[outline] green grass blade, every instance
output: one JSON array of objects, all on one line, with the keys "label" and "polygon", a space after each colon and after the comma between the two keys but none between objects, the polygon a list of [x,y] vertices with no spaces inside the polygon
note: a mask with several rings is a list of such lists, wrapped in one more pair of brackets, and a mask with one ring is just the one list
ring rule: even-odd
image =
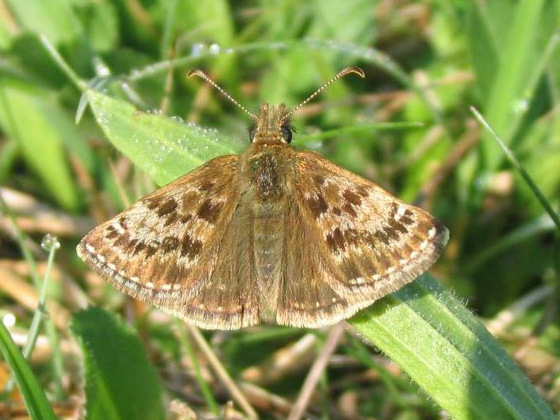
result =
[{"label": "green grass blade", "polygon": [[[495,128],[497,132],[503,133],[505,141],[508,145],[515,133],[510,127],[517,126],[517,122],[523,115],[520,111],[518,101],[527,99],[524,95],[528,88],[527,84],[533,79],[531,75],[534,68],[534,49],[536,45],[536,36],[541,23],[544,0],[521,0],[517,6],[514,17],[508,32],[508,37],[501,60],[488,101],[484,108],[488,116],[488,120]],[[481,146],[484,153],[486,169],[491,171],[495,170],[502,161],[503,156],[493,144],[484,141]]]},{"label": "green grass blade", "polygon": [[164,59],[168,58],[169,54],[172,49],[173,33],[175,29],[177,14],[177,8],[180,0],[173,0],[167,4],[167,9],[166,18],[161,39],[160,48],[160,57]]},{"label": "green grass blade", "polygon": [[38,382],[29,365],[13,341],[8,331],[0,320],[0,351],[10,367],[15,376],[16,381],[23,396],[25,404],[32,420],[57,420],[40,384]]},{"label": "green grass blade", "polygon": [[490,14],[480,1],[471,1],[468,7],[467,26],[468,44],[470,51],[473,69],[475,71],[478,91],[485,102],[491,90],[495,74],[494,69],[499,66],[500,58],[500,52],[499,43],[492,30],[492,20]]},{"label": "green grass blade", "polygon": [[22,29],[26,31],[44,34],[55,43],[72,42],[76,40],[81,34],[81,28],[77,17],[71,4],[64,0],[51,0],[48,2],[41,0],[29,0],[25,1],[13,0],[8,0],[9,7],[16,18]]},{"label": "green grass blade", "polygon": [[5,183],[7,177],[16,161],[19,152],[19,148],[17,142],[13,139],[7,139],[7,141],[1,146],[0,151],[0,183]]},{"label": "green grass blade", "polygon": [[[27,337],[27,340],[22,350],[23,357],[28,360],[30,359],[34,349],[42,326],[53,325],[49,322],[45,323],[44,321],[47,314],[46,306],[47,288],[50,279],[50,275],[56,253],[60,246],[57,238],[51,235],[47,234],[42,241],[43,248],[49,252],[46,269],[39,292],[39,299],[38,306],[34,313]],[[62,383],[63,369],[58,370],[54,369],[57,364],[56,362],[61,358],[58,346],[53,348],[53,377],[55,384],[57,400],[63,399],[65,395]],[[12,375],[6,385],[4,392],[11,392],[14,377]],[[51,341],[51,345],[58,342],[57,335]],[[57,334],[56,330],[53,326],[52,331]]]},{"label": "green grass blade", "polygon": [[61,70],[73,83],[81,92],[85,91],[87,87],[86,83],[79,78],[79,77],[70,66],[64,59],[50,41],[45,35],[41,34],[39,38],[44,48]]},{"label": "green grass blade", "polygon": [[492,259],[519,244],[528,241],[532,238],[542,235],[547,232],[555,231],[556,228],[554,223],[548,214],[544,214],[538,218],[520,226],[490,245],[481,249],[478,253],[473,254],[466,263],[461,265],[462,272],[469,274],[476,273],[476,270],[480,269]]},{"label": "green grass blade", "polygon": [[97,121],[110,141],[122,152],[152,177],[157,184],[163,185],[173,180],[210,159],[222,155],[236,153],[242,150],[242,144],[222,135],[218,137],[215,131],[184,123],[162,115],[150,114],[139,112],[130,104],[122,100],[114,99],[95,91],[90,90],[87,94],[89,102]]},{"label": "green grass blade", "polygon": [[152,420],[163,420],[165,416],[162,403],[162,392],[159,379],[137,335],[113,315],[98,308],[89,308],[74,315],[72,322],[72,331],[77,338],[83,351],[86,377],[86,411],[88,420],[129,420],[133,419]]},{"label": "green grass blade", "polygon": [[211,412],[219,419],[220,414],[220,408],[213,394],[210,386],[203,377],[198,358],[188,336],[187,332],[182,321],[177,319],[176,319],[174,325],[179,342],[186,351],[187,355],[191,361],[195,376],[196,381]]},{"label": "green grass blade", "polygon": [[503,348],[465,307],[431,277],[426,275],[399,291],[388,296],[368,309],[361,312],[349,321],[364,338],[378,347],[402,367],[416,383],[455,420],[554,420],[555,416],[530,383]]},{"label": "green grass blade", "polygon": [[330,138],[337,136],[367,132],[397,130],[403,130],[424,127],[424,123],[410,122],[393,122],[383,123],[377,122],[375,123],[366,123],[348,126],[330,130],[326,130],[313,134],[305,135],[301,135],[294,139],[292,143],[295,146],[303,145],[307,143]]},{"label": "green grass blade", "polygon": [[26,162],[42,179],[45,187],[57,200],[61,206],[68,210],[76,210],[79,205],[79,200],[74,179],[71,173],[65,151],[66,138],[75,132],[68,125],[68,120],[62,109],[53,105],[46,91],[39,89],[31,84],[5,78],[0,81],[0,128],[17,141]]},{"label": "green grass blade", "polygon": [[528,173],[523,166],[518,160],[513,152],[505,143],[501,137],[497,134],[493,128],[475,108],[471,106],[471,110],[480,123],[484,126],[499,145],[511,163],[519,172],[541,204],[545,210],[551,217],[559,232],[560,232],[560,218],[548,200],[544,195]]}]

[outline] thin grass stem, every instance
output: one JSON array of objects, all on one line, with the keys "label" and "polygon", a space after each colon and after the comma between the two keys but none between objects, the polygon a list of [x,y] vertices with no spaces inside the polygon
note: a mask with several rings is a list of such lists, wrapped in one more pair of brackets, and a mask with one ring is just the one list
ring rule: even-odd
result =
[{"label": "thin grass stem", "polygon": [[470,109],[473,114],[482,125],[486,128],[502,149],[510,161],[510,162],[519,172],[539,201],[542,206],[552,219],[559,233],[560,233],[560,218],[548,200],[543,194],[524,167],[518,160],[513,152],[504,142],[501,138],[479,112],[476,108],[471,106]]},{"label": "thin grass stem", "polygon": [[86,83],[82,80],[79,77],[68,64],[49,40],[45,36],[41,34],[39,38],[41,42],[48,54],[52,57],[54,61],[59,67],[80,91],[82,92],[86,91],[88,87]]},{"label": "thin grass stem", "polygon": [[38,270],[36,261],[27,243],[29,239],[18,226],[15,216],[3,198],[0,192],[0,212],[1,212],[8,216],[13,227],[16,238],[15,238],[20,248],[21,253],[29,266],[31,278],[36,288],[39,289],[41,284],[40,276]]},{"label": "thin grass stem", "polygon": [[194,369],[195,378],[200,388],[204,398],[211,412],[219,419],[220,413],[220,408],[213,395],[210,387],[202,375],[199,362],[193,348],[181,322],[175,319],[175,324],[177,335],[181,344],[185,349],[192,364]]},{"label": "thin grass stem", "polygon": [[29,359],[34,349],[43,319],[47,313],[46,304],[46,297],[48,284],[56,251],[60,248],[60,244],[55,238],[52,246],[50,246],[45,274],[40,287],[39,301],[37,309],[34,314],[29,331],[28,339],[22,350],[23,356],[27,359]]},{"label": "thin grass stem", "polygon": [[213,351],[200,331],[195,327],[191,325],[186,325],[191,335],[215,371],[217,375],[227,388],[233,398],[243,410],[249,419],[255,420],[258,419],[258,415],[245,396],[233,380],[223,365],[219,360]]},{"label": "thin grass stem", "polygon": [[[35,347],[43,322],[46,318],[47,313],[46,303],[48,286],[56,253],[60,246],[57,238],[51,235],[46,235],[42,242],[43,246],[49,253],[45,273],[39,289],[39,297],[38,306],[34,313],[26,342],[22,350],[22,354],[24,358],[29,360]],[[63,372],[62,357],[59,350],[58,341],[58,335],[51,321],[44,324],[52,347],[53,357],[53,371],[57,398],[62,399],[65,395],[61,380]],[[13,374],[6,384],[4,392],[9,393],[13,388],[15,381]],[[58,363],[62,366],[57,367]]]}]

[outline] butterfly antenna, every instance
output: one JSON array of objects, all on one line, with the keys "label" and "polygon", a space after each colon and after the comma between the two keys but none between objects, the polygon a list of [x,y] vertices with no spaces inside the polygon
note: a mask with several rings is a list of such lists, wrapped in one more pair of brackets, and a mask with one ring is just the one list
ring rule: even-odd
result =
[{"label": "butterfly antenna", "polygon": [[258,120],[257,116],[242,105],[229,94],[221,87],[216,83],[206,74],[202,71],[197,69],[188,72],[187,77],[197,76],[203,79],[215,88],[225,97],[243,111],[250,116],[253,120]]},{"label": "butterfly antenna", "polygon": [[365,73],[361,68],[357,67],[346,67],[325,83],[318,89],[306,99],[290,111],[284,116],[284,119],[288,119],[292,115],[298,110],[314,98],[321,93],[328,87],[335,82],[341,78],[351,73],[354,73],[358,75],[362,78],[365,78]]}]

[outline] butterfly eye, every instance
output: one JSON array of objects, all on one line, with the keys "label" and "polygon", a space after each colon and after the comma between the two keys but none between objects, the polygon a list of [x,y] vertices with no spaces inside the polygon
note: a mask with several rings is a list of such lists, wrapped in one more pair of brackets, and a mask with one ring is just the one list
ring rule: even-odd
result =
[{"label": "butterfly eye", "polygon": [[256,125],[252,125],[249,129],[249,137],[251,142],[253,141],[256,131]]},{"label": "butterfly eye", "polygon": [[292,139],[292,129],[289,125],[285,124],[284,126],[283,124],[281,128],[282,132],[282,136],[287,143],[290,143]]}]

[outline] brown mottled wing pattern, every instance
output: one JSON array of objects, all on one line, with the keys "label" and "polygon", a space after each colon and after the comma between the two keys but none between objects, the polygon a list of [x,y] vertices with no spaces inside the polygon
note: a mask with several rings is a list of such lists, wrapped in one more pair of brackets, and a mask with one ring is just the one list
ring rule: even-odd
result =
[{"label": "brown mottled wing pattern", "polygon": [[278,323],[314,327],[330,324],[349,317],[378,299],[410,282],[425,271],[436,261],[448,239],[448,230],[424,210],[404,203],[377,185],[337,166],[315,152],[296,152],[296,171],[293,190],[295,197],[287,216],[291,220],[286,225],[286,263],[278,306]]},{"label": "brown mottled wing pattern", "polygon": [[204,328],[234,329],[258,323],[259,318],[249,282],[251,281],[250,269],[242,260],[249,261],[248,236],[239,229],[241,217],[236,207],[238,201],[237,176],[238,156],[224,156],[214,159],[135,203],[130,208],[91,231],[79,244],[78,253],[89,265],[95,268],[118,289],[134,297],[154,304],[164,310]]}]

